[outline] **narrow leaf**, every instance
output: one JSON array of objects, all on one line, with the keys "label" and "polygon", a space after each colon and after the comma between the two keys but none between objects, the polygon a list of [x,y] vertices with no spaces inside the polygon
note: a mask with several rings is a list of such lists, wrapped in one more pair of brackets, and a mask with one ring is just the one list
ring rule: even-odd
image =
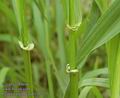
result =
[{"label": "narrow leaf", "polygon": [[83,38],[83,40],[81,44],[80,48],[78,52],[79,56],[78,54],[77,59],[78,57],[77,62],[80,65],[78,66],[79,68],[82,67],[82,64],[85,59],[91,52],[93,50],[102,45],[111,39],[118,34],[119,34],[120,30],[119,26],[120,24],[120,12],[119,14],[120,6],[120,1],[118,0],[116,0],[111,6],[101,17],[95,25],[90,31],[90,33],[89,31],[87,36],[86,34]]},{"label": "narrow leaf", "polygon": [[10,69],[6,67],[5,67],[1,69],[0,72],[0,90],[3,86],[4,81],[5,83],[5,78],[7,74],[7,73]]},{"label": "narrow leaf", "polygon": [[86,86],[97,86],[104,87],[108,88],[109,87],[109,83],[108,79],[104,78],[92,78],[88,79],[85,79],[79,82],[79,88]]}]

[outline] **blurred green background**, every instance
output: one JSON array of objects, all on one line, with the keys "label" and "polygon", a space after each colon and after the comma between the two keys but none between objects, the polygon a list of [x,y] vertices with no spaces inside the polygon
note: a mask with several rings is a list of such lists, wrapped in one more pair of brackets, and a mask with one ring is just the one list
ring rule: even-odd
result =
[{"label": "blurred green background", "polygon": [[[50,73],[52,77],[53,85],[54,83],[53,87],[55,94],[55,98],[61,98],[64,94],[69,81],[69,76],[66,72],[67,59],[69,55],[68,40],[69,39],[68,34],[69,36],[68,31],[66,28],[64,8],[62,6],[62,2],[59,0],[49,0],[49,2],[48,6],[44,7],[43,9],[48,11],[47,15],[43,16],[39,11],[40,8],[36,4],[35,0],[25,0],[25,15],[27,26],[28,24],[30,38],[32,42],[34,42],[35,46],[33,50],[31,52],[30,50],[32,66],[33,74],[34,91],[39,93],[41,95],[34,98],[51,98],[49,97],[48,76],[49,76],[46,71],[50,68]],[[25,77],[24,73],[25,71],[23,62],[22,51],[18,43],[19,38],[20,40],[20,35],[18,31],[18,28],[14,11],[13,12],[12,1],[10,0],[0,0],[0,84],[1,92],[15,92],[11,90],[9,91],[5,90],[5,84],[17,83],[21,83],[25,82]],[[92,52],[90,56],[89,56],[85,65],[80,71],[80,78],[84,76],[89,72],[99,69],[105,69],[103,73],[103,75],[99,75],[96,77],[104,77],[107,79],[108,75],[107,70],[107,64],[105,47],[104,45]],[[76,34],[77,38],[81,38],[83,34],[83,32],[86,32],[86,29],[85,29],[88,24],[89,18],[92,12],[96,17],[96,19],[101,16],[101,12],[97,7],[95,11],[93,10],[92,9],[93,1],[91,0],[81,0],[82,18],[83,23],[80,28],[78,34]],[[106,89],[101,86],[99,87],[98,85],[98,87],[104,98],[108,98],[109,96],[109,90]],[[46,30],[42,21],[42,17],[46,17],[48,22],[48,33],[44,33],[46,32]],[[92,92],[88,95],[91,96],[88,98],[96,98]],[[46,50],[48,53],[48,57],[46,60],[46,54],[47,56]],[[13,96],[7,96],[7,98],[13,98]],[[46,66],[46,62],[50,63],[48,64],[50,65]],[[25,88],[24,86],[20,86],[19,88]],[[79,45],[81,40],[78,41],[78,47]],[[92,28],[92,23],[91,23],[89,27],[91,26]],[[0,98],[4,98],[4,97],[0,95],[1,96]],[[105,80],[105,84],[106,82],[108,80]],[[23,98],[25,97],[21,97],[19,98]]]}]

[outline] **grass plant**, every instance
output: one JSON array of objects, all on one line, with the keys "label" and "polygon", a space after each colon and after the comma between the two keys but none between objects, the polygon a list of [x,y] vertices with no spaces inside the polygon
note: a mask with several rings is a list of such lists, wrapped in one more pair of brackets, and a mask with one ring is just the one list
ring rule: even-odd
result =
[{"label": "grass plant", "polygon": [[[120,80],[119,75],[120,67],[119,69],[120,61],[120,4],[120,0],[14,0],[10,1],[6,0],[0,0],[0,61],[0,98],[23,98],[23,96],[7,96],[1,95],[1,93],[7,93],[4,91],[6,83],[21,82],[29,85],[22,88],[26,88],[31,89],[25,92],[27,94],[33,94],[32,96],[30,95],[25,96],[25,98],[120,98]],[[15,91],[10,90],[10,92],[15,93],[20,93]],[[16,88],[20,88],[19,86]],[[33,45],[32,40],[34,43]]]},{"label": "grass plant", "polygon": [[[30,43],[29,33],[29,29],[28,29],[25,17],[25,1],[23,0],[14,0],[12,1],[14,10],[16,16],[18,27],[18,29],[19,31],[21,44],[26,47],[26,46],[30,45],[31,41]],[[21,46],[20,47],[23,51],[22,50],[23,54],[24,65],[25,69],[24,67],[25,71],[25,80],[26,78],[25,83],[27,85],[28,91],[27,89],[27,94],[28,98],[34,98],[33,87],[33,79],[32,68],[30,55],[30,51],[28,50],[23,49]],[[18,44],[20,45],[20,43]]]}]

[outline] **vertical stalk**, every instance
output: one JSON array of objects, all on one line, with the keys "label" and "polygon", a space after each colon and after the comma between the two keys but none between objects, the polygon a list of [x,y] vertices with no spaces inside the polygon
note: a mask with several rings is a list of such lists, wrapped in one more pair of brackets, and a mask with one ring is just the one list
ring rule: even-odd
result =
[{"label": "vertical stalk", "polygon": [[[70,37],[70,46],[69,50],[70,48],[70,53],[69,62],[71,70],[73,70],[77,68],[75,61],[76,61],[75,55],[76,57],[75,53],[76,55],[75,50],[75,37],[74,33],[76,32],[71,32]],[[78,73],[77,72],[75,73],[70,73],[70,98],[78,98]]]},{"label": "vertical stalk", "polygon": [[[30,44],[29,33],[28,33],[29,31],[27,27],[26,21],[25,18],[25,1],[23,0],[13,0],[13,5],[16,17],[19,30],[20,36],[20,40],[25,48],[27,46]],[[28,50],[26,50],[22,48],[23,52],[24,65],[25,69],[25,77],[26,81],[25,82],[27,83],[25,83],[27,87],[27,89],[28,89],[26,93],[27,93],[27,97],[30,98],[34,98],[33,91],[33,87],[32,72],[32,68],[30,56],[30,51]]]},{"label": "vertical stalk", "polygon": [[46,37],[46,52],[47,54],[45,56],[46,67],[48,82],[49,90],[50,98],[55,98],[54,95],[53,83],[51,69],[51,53],[49,45],[49,29],[47,20],[44,18],[43,22],[44,20],[44,25]]},{"label": "vertical stalk", "polygon": [[120,75],[119,71],[120,69],[120,65],[119,67],[120,63],[120,35],[117,36],[113,38],[113,39],[108,42],[106,46],[107,46],[107,51],[108,61],[109,75],[110,73],[109,79],[110,77],[110,84],[111,94],[111,98],[119,98],[120,92],[119,94],[120,88],[120,76],[118,75]]},{"label": "vertical stalk", "polygon": [[[43,19],[44,28],[45,38],[45,49],[46,47],[45,51],[46,49],[45,53],[46,51],[45,55],[45,59],[46,65],[45,63],[46,67],[47,77],[48,79],[49,93],[50,98],[55,98],[54,93],[53,82],[52,78],[51,65],[52,64],[51,61],[52,56],[51,58],[51,52],[49,44],[50,39],[49,41],[49,30],[50,32],[49,27],[49,18],[48,17],[49,13],[48,6],[50,6],[49,3],[50,3],[49,0],[45,0],[45,6],[47,7],[45,11],[44,9],[44,15],[45,17]],[[47,17],[47,21],[46,19]]]},{"label": "vertical stalk", "polygon": [[[120,72],[120,65],[119,67],[120,63],[120,41],[119,39],[118,49],[117,54],[118,52],[116,59],[117,57],[116,62],[116,66],[114,65],[115,66],[115,70],[114,74],[112,87],[111,92],[112,90],[111,98],[119,98],[120,94],[120,75],[119,70]],[[119,37],[120,39],[120,36]],[[116,44],[116,43],[115,42],[115,44]]]},{"label": "vertical stalk", "polygon": [[[34,96],[33,95],[29,95],[29,94],[33,94],[33,81],[32,77],[33,79],[32,74],[32,66],[30,56],[30,51],[27,51],[23,50],[24,63],[25,69],[26,84],[28,85],[27,88],[29,89],[27,93],[28,93],[28,98],[34,98]],[[29,42],[29,37],[28,30],[24,15],[25,11],[24,13],[24,6],[25,6],[23,2],[23,16],[22,23],[23,33],[21,35],[22,37],[22,41],[25,46],[28,45],[30,41]]]},{"label": "vertical stalk", "polygon": [[[28,94],[28,98],[34,98],[34,96],[32,95],[31,94],[33,94],[32,65],[31,65],[30,54],[29,51],[25,51],[23,50],[24,66],[25,66],[25,77],[26,77],[26,85],[27,85],[28,91],[27,94]],[[30,95],[29,95],[30,94]]]},{"label": "vertical stalk", "polygon": [[46,64],[44,65],[46,65],[47,77],[48,81],[49,89],[50,98],[55,98],[54,95],[53,84],[51,71],[50,62],[46,60]]},{"label": "vertical stalk", "polygon": [[[77,32],[71,29],[70,32],[70,37],[69,41],[70,47],[69,46],[70,52],[69,62],[71,70],[75,70],[77,68],[76,63],[76,44],[75,33]],[[78,98],[78,72],[74,72],[76,73],[70,73],[70,98]],[[69,14],[68,18],[69,22],[68,22],[70,27],[75,27],[76,23],[75,11],[74,7],[75,9],[75,0],[69,0]]]},{"label": "vertical stalk", "polygon": [[[119,67],[120,63],[120,34],[118,35],[112,39],[108,42],[107,42],[106,46],[108,47],[106,47],[107,51],[108,63],[109,75],[110,83],[111,97],[109,98],[119,98],[120,96],[120,75],[119,70],[120,72],[120,65]],[[112,4],[115,0],[112,0],[108,3]],[[106,4],[107,7],[106,8],[109,6],[107,5]]]},{"label": "vertical stalk", "polygon": [[[70,73],[70,98],[78,98],[78,73]],[[75,56],[75,41],[74,36],[75,38],[74,33],[76,32],[71,32],[70,37],[70,54],[71,52],[70,56],[70,60],[69,63],[70,61],[70,66],[71,70],[72,70],[76,69]]]}]

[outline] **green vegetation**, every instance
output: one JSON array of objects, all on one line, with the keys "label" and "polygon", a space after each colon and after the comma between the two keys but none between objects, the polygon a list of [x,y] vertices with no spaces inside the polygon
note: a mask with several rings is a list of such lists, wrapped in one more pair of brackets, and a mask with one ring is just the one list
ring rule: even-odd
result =
[{"label": "green vegetation", "polygon": [[120,96],[120,33],[120,0],[0,0],[0,65],[0,98],[119,98]]}]

